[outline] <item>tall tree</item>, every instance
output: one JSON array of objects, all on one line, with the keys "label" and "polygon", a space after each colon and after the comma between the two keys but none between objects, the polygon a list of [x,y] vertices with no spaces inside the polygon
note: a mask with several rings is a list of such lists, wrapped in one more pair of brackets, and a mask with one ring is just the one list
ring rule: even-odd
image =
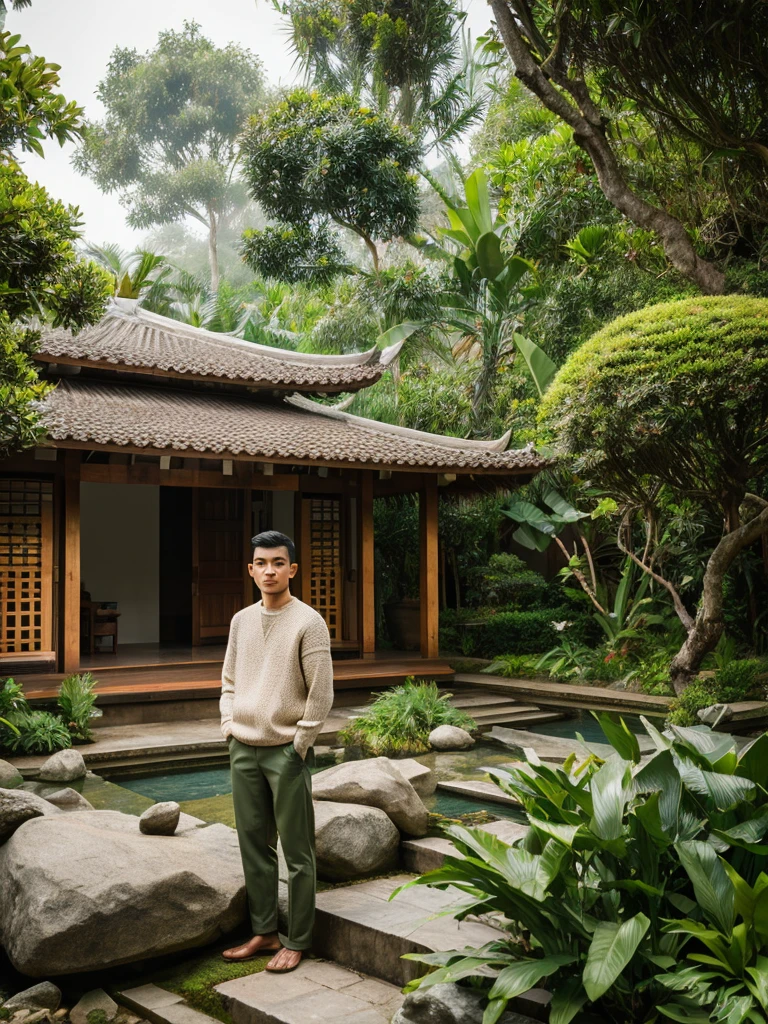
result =
[{"label": "tall tree", "polygon": [[32,55],[28,47],[19,44],[19,37],[0,32],[0,71],[3,83],[0,105],[0,457],[34,444],[39,436],[37,403],[50,389],[49,383],[39,380],[32,357],[40,333],[29,323],[34,316],[74,330],[100,319],[110,287],[109,278],[92,264],[80,259],[72,243],[79,237],[79,211],[51,198],[39,184],[31,183],[13,158],[12,147],[41,153],[41,139],[54,138],[61,142],[81,134],[80,108],[64,99],[58,91],[58,66]]},{"label": "tall tree", "polygon": [[496,23],[518,79],[574,131],[574,140],[590,156],[605,197],[630,221],[659,235],[669,262],[707,294],[718,294],[724,290],[724,275],[718,267],[701,256],[684,224],[661,205],[655,205],[630,186],[616,146],[617,134],[606,99],[631,100],[658,128],[694,137],[708,147],[725,147],[762,158],[768,121],[768,93],[765,88],[768,11],[758,0],[698,0],[684,5],[671,0],[546,0],[533,6],[526,0],[490,0]]},{"label": "tall tree", "polygon": [[211,282],[214,292],[219,284],[217,237],[220,226],[248,199],[236,174],[237,138],[247,117],[258,109],[264,98],[263,70],[259,61],[249,50],[233,44],[219,49],[201,33],[199,24],[186,21],[182,31],[161,32],[155,48],[141,55],[135,49],[115,48],[105,77],[96,93],[106,109],[105,120],[90,125],[74,162],[78,171],[91,177],[104,192],[119,192],[131,226],[143,228],[192,218],[207,228]]}]

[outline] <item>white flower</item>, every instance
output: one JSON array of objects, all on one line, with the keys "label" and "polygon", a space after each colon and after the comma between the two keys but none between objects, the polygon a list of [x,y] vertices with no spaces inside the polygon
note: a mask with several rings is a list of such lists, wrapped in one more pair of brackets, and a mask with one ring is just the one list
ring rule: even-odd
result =
[{"label": "white flower", "polygon": [[573,623],[569,621],[565,621],[558,622],[552,621],[551,624],[556,631],[561,632],[572,625]]}]

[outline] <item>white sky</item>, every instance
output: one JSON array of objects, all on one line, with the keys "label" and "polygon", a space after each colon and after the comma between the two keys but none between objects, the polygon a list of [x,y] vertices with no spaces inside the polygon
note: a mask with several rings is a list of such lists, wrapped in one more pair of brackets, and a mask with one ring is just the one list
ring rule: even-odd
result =
[{"label": "white sky", "polygon": [[[20,34],[33,53],[60,65],[61,90],[66,98],[84,106],[86,118],[99,119],[103,111],[95,96],[95,89],[102,78],[114,46],[132,47],[142,52],[153,47],[161,30],[181,27],[184,20],[198,21],[205,35],[221,46],[233,41],[252,50],[262,60],[268,81],[274,85],[291,83],[296,76],[283,22],[268,0],[154,0],[133,0],[129,5],[101,0],[33,0],[32,7],[19,12],[9,11],[5,29]],[[29,154],[23,158],[26,175],[39,181],[56,198],[79,207],[84,221],[84,236],[91,243],[113,242],[133,248],[146,233],[134,231],[125,224],[125,212],[115,195],[103,195],[90,180],[77,174],[69,163],[73,147],[47,143],[45,160]],[[467,0],[468,26],[474,39],[490,26],[490,10],[484,0]]]}]

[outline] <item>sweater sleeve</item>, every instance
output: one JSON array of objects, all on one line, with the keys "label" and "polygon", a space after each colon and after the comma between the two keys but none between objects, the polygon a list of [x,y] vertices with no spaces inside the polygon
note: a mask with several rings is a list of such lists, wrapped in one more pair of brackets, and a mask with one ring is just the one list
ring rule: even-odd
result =
[{"label": "sweater sleeve", "polygon": [[226,652],[222,672],[222,691],[219,704],[221,719],[221,731],[225,738],[231,734],[231,727],[233,712],[235,671],[237,648],[237,619],[236,616],[231,622]]},{"label": "sweater sleeve", "polygon": [[308,750],[312,746],[330,711],[333,703],[333,671],[330,647],[330,638],[326,624],[321,618],[309,626],[302,637],[300,652],[302,670],[307,688],[307,698],[303,714],[297,725],[293,748],[304,758]]}]

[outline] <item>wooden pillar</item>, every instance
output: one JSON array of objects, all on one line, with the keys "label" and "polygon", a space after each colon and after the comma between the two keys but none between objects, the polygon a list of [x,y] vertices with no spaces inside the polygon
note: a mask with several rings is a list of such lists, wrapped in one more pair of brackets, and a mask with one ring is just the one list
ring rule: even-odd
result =
[{"label": "wooden pillar", "polygon": [[360,529],[359,588],[361,611],[359,618],[362,635],[361,653],[364,658],[372,658],[375,654],[375,598],[374,575],[374,532],[373,509],[373,471],[365,471],[361,472],[360,506]]},{"label": "wooden pillar", "polygon": [[420,566],[420,645],[422,658],[438,658],[439,608],[438,514],[438,492],[437,477],[430,474],[419,494]]},{"label": "wooden pillar", "polygon": [[63,574],[62,629],[63,644],[62,655],[62,670],[67,673],[78,672],[80,665],[80,477],[81,453],[77,450],[70,450],[65,453],[64,504]]}]

